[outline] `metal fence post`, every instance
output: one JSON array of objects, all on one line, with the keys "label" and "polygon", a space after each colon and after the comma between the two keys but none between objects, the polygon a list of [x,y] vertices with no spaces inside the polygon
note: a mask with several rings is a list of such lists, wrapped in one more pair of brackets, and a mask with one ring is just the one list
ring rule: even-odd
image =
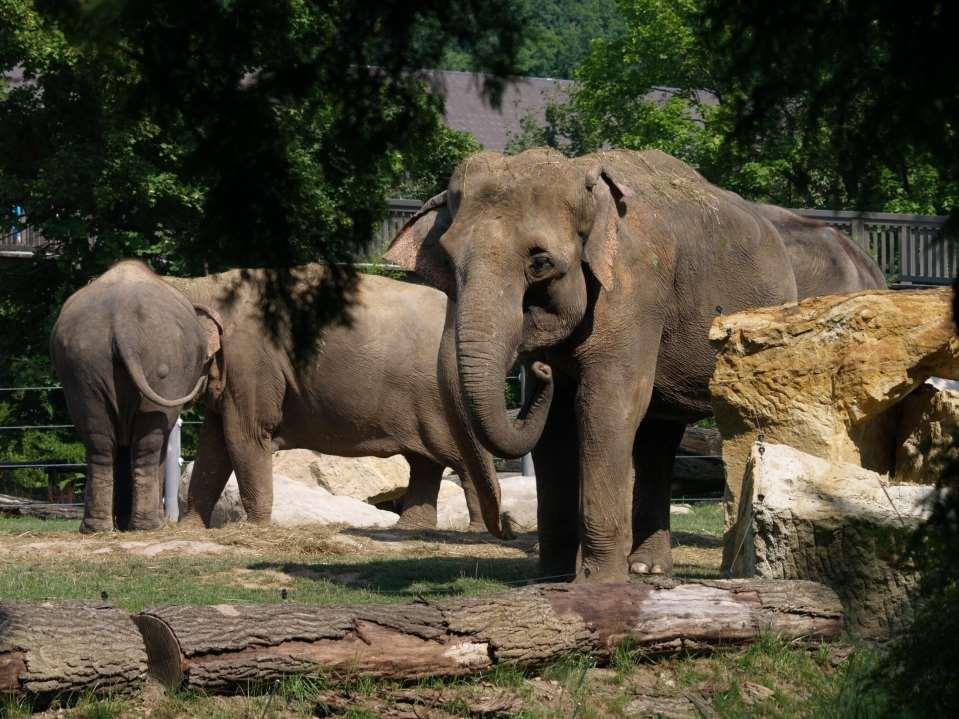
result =
[{"label": "metal fence post", "polygon": [[182,419],[178,417],[168,439],[165,461],[164,492],[164,509],[166,518],[175,523],[179,518],[178,497],[182,459],[181,454],[181,435]]},{"label": "metal fence post", "polygon": [[[525,476],[535,476],[535,470],[531,453],[526,453],[521,460],[521,473]],[[527,398],[527,373],[526,368],[524,365],[520,370],[521,406],[525,406]]]}]

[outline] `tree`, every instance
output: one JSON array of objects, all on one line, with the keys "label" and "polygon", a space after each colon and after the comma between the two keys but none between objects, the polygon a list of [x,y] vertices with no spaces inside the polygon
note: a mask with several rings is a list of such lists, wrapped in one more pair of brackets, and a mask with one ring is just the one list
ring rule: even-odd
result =
[{"label": "tree", "polygon": [[[549,106],[544,129],[528,121],[525,134],[514,142],[511,150],[545,142],[574,155],[608,146],[636,149],[659,148],[698,167],[711,180],[748,197],[794,207],[853,208],[907,212],[941,212],[959,199],[959,188],[921,154],[912,155],[897,163],[881,157],[859,158],[854,164],[840,148],[844,131],[830,119],[816,116],[815,98],[809,93],[799,93],[776,105],[776,113],[762,125],[762,131],[738,136],[735,125],[744,91],[729,48],[704,36],[704,0],[617,0],[627,30],[621,37],[596,39],[588,57],[576,68],[569,102]],[[773,57],[744,59],[743,67],[774,63]],[[728,32],[730,46],[736,46],[738,35]]]},{"label": "tree", "polygon": [[[510,4],[527,18],[528,28],[521,46],[518,61],[518,73],[525,76],[569,78],[574,68],[589,54],[591,42],[596,38],[614,37],[623,31],[624,25],[613,0],[511,0]],[[452,70],[477,70],[468,53],[455,46],[444,56],[442,67]]]},{"label": "tree", "polygon": [[[0,386],[55,382],[47,357],[47,336],[58,309],[67,295],[121,257],[140,257],[162,272],[193,275],[238,266],[285,267],[322,258],[336,268],[334,284],[296,325],[308,333],[339,314],[341,291],[353,281],[353,272],[339,264],[361,253],[385,212],[385,192],[419,161],[419,149],[449,140],[440,123],[443,96],[416,72],[435,65],[454,41],[488,77],[485,90],[497,102],[503,77],[515,73],[524,21],[512,6],[493,0],[420,1],[221,0],[217,2],[106,0],[0,0],[0,74],[16,70],[24,79],[0,89],[0,222],[5,229],[19,222],[12,208],[25,207],[28,222],[55,246],[55,253],[3,268],[0,278]],[[56,400],[0,395],[0,414],[22,423],[66,420]],[[4,457],[28,453],[30,435],[0,436]]]}]

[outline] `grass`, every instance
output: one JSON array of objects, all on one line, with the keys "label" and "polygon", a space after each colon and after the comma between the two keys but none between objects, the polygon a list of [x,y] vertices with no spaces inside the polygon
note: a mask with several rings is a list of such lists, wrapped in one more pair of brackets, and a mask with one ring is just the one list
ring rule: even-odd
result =
[{"label": "grass", "polygon": [[[454,594],[473,595],[504,590],[536,575],[536,559],[522,550],[532,546],[532,538],[505,544],[429,534],[395,548],[380,537],[374,551],[344,550],[331,544],[331,532],[307,530],[219,530],[195,533],[173,530],[133,535],[78,538],[76,521],[0,518],[0,599],[98,599],[104,590],[112,602],[132,612],[162,603],[278,602],[285,587],[290,601],[312,603],[395,602]],[[603,669],[592,656],[572,655],[539,669],[500,664],[487,674],[458,680],[434,678],[407,685],[356,676],[293,677],[228,698],[192,692],[168,692],[151,683],[142,695],[127,699],[86,697],[58,711],[55,705],[41,716],[92,719],[148,715],[153,719],[188,717],[239,718],[314,716],[317,705],[335,695],[346,708],[335,717],[379,717],[395,706],[409,706],[411,716],[471,716],[475,702],[506,695],[519,703],[506,714],[523,719],[622,717],[644,715],[637,703],[649,696],[678,703],[693,715],[704,711],[686,698],[693,695],[718,717],[876,716],[881,699],[863,694],[862,688],[871,655],[861,651],[837,667],[829,647],[807,649],[766,637],[748,647],[699,656],[653,657],[626,643],[617,646]],[[694,505],[691,514],[672,516],[678,566],[678,575],[714,576],[723,512],[718,502]],[[146,557],[117,552],[95,555],[88,544],[80,554],[68,550],[87,541],[116,545],[145,538],[152,542],[186,539],[223,543],[232,550],[221,555],[185,556],[175,553]],[[9,699],[0,700],[0,718],[31,716],[32,706]],[[38,551],[8,552],[6,548],[36,543]],[[65,551],[41,549],[51,544]]]}]

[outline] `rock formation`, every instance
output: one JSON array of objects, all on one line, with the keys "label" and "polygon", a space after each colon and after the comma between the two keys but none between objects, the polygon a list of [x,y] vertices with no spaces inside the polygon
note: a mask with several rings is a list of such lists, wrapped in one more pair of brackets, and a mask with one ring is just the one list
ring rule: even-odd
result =
[{"label": "rock formation", "polygon": [[829,462],[780,444],[753,444],[743,484],[742,522],[737,525],[745,530],[736,539],[733,568],[737,575],[770,579],[800,579],[818,581],[832,588],[843,602],[849,630],[868,637],[885,637],[910,614],[909,595],[918,578],[914,569],[903,557],[912,532],[928,516],[934,488],[915,484],[887,484],[881,475],[853,464]]},{"label": "rock formation", "polygon": [[726,505],[727,539],[724,550],[724,567],[729,568],[733,549],[729,531],[740,513],[741,485],[752,444],[762,434],[766,442],[782,443],[832,462],[847,462],[884,474],[893,474],[897,464],[897,440],[913,436],[913,428],[901,423],[904,416],[916,416],[916,412],[903,412],[902,401],[932,376],[959,380],[959,343],[951,323],[949,289],[908,291],[870,291],[809,299],[795,304],[752,310],[715,319],[709,337],[717,352],[716,368],[710,386],[717,425],[723,437],[723,455],[727,477]]}]

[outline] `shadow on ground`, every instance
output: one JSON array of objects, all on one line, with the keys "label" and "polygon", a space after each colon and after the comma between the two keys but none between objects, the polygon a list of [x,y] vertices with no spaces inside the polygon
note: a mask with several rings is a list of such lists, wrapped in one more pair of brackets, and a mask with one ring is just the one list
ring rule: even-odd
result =
[{"label": "shadow on ground", "polygon": [[267,570],[282,573],[296,579],[326,582],[354,589],[360,589],[398,599],[413,599],[419,596],[476,593],[476,583],[489,583],[491,589],[498,590],[508,586],[519,586],[529,583],[537,574],[536,558],[517,559],[501,558],[438,557],[421,557],[338,563],[318,562],[258,562],[247,565],[250,570]]}]

